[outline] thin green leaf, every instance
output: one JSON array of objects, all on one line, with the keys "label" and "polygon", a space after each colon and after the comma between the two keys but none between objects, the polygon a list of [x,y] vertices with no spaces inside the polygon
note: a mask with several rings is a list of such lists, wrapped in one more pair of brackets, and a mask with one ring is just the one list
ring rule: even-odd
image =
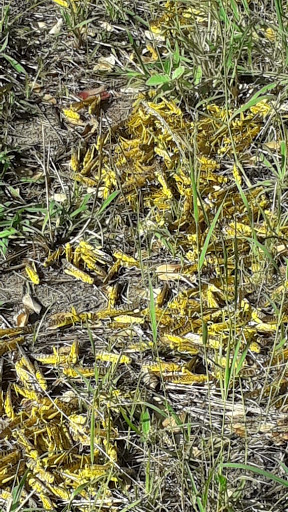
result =
[{"label": "thin green leaf", "polygon": [[21,496],[26,480],[29,470],[26,470],[23,476],[20,481],[19,485],[15,486],[12,491],[12,501],[11,512],[15,511],[19,506],[19,504]]},{"label": "thin green leaf", "polygon": [[167,413],[166,413],[162,410],[156,406],[150,403],[143,401],[141,401],[141,404],[146,405],[146,407],[155,411],[160,415],[166,418],[168,417]]},{"label": "thin green leaf", "polygon": [[180,78],[184,73],[185,72],[185,68],[184,66],[180,66],[174,70],[172,74],[172,80],[176,80]]},{"label": "thin green leaf", "polygon": [[279,461],[279,463],[282,468],[287,475],[288,473],[288,467],[281,461]]},{"label": "thin green leaf", "polygon": [[240,113],[244,112],[253,106],[257,105],[260,102],[264,100],[269,98],[269,96],[265,95],[267,92],[275,88],[277,84],[276,83],[272,83],[267,85],[263,87],[253,95],[251,99],[237,110],[234,113],[230,119],[231,120],[238,116]]},{"label": "thin green leaf", "polygon": [[250,15],[248,14],[250,14],[250,10],[249,5],[247,0],[242,0],[243,5],[246,12],[246,14]]},{"label": "thin green leaf", "polygon": [[[243,364],[247,356],[248,351],[250,347],[250,343],[248,343],[244,349],[243,353],[241,354],[235,373],[236,378],[239,374],[243,366]],[[236,359],[235,356],[234,355],[233,361],[234,365],[235,367],[236,360],[238,354],[239,348],[237,352]],[[238,348],[238,344],[237,345],[236,349],[237,348]],[[239,343],[239,347],[240,348],[241,343],[240,345]],[[234,359],[235,357],[235,363],[234,363]]]},{"label": "thin green leaf", "polygon": [[224,200],[223,200],[219,207],[213,220],[210,226],[200,255],[198,266],[200,271],[204,263],[206,255],[210,240],[216,225],[221,212],[223,206]]},{"label": "thin green leaf", "polygon": [[140,429],[138,429],[136,425],[134,425],[127,415],[124,409],[122,408],[120,408],[120,411],[125,421],[132,430],[137,433],[137,435],[141,436],[141,432]]},{"label": "thin green leaf", "polygon": [[161,85],[167,83],[169,83],[171,80],[169,76],[168,75],[160,74],[156,74],[151,77],[146,81],[146,85],[150,86],[154,86]]},{"label": "thin green leaf", "polygon": [[18,73],[25,74],[26,76],[26,71],[23,67],[17,60],[6,54],[1,54],[1,56],[7,60]]},{"label": "thin green leaf", "polygon": [[175,251],[172,245],[171,244],[161,233],[155,232],[156,239],[157,237],[161,242],[170,252],[173,256],[175,253]]},{"label": "thin green leaf", "polygon": [[127,512],[135,509],[136,511],[136,505],[140,504],[142,502],[143,498],[142,497],[140,498],[136,501],[135,501],[132,503],[128,505],[124,508],[123,507],[122,512]]},{"label": "thin green leaf", "polygon": [[237,22],[240,20],[240,16],[239,14],[237,2],[234,1],[236,0],[231,0],[231,7],[235,18]]},{"label": "thin green leaf", "polygon": [[153,339],[154,344],[156,345],[157,341],[157,322],[155,305],[153,289],[151,281],[149,279],[150,304],[149,307],[151,323]]},{"label": "thin green leaf", "polygon": [[186,469],[190,479],[191,483],[192,490],[194,495],[194,498],[197,504],[199,512],[205,512],[205,508],[203,505],[201,498],[199,494],[200,494],[196,486],[196,485],[191,468],[188,462],[186,460],[185,463]]},{"label": "thin green leaf", "polygon": [[73,492],[71,496],[71,500],[70,501],[72,504],[73,499],[78,495],[84,490],[87,488],[87,482],[86,482],[82,484],[77,487]]},{"label": "thin green leaf", "polygon": [[273,474],[274,473],[269,472],[255,466],[247,464],[235,463],[223,463],[222,465],[221,463],[221,468],[240,469],[244,471],[250,471],[254,473],[269,479],[286,487],[288,487],[288,480],[286,480]]},{"label": "thin green leaf", "polygon": [[7,47],[8,41],[8,33],[6,37],[7,38],[5,38],[3,43],[0,49],[0,54],[2,54],[2,53],[5,49]]},{"label": "thin green leaf", "polygon": [[175,49],[173,55],[173,60],[175,65],[178,65],[180,61],[180,54],[178,42],[176,41],[175,45]]},{"label": "thin green leaf", "polygon": [[278,267],[271,254],[268,249],[255,238],[246,237],[242,237],[251,243],[253,244],[254,243],[260,250],[264,252],[265,255],[269,260],[274,267],[277,272],[278,272]]},{"label": "thin green leaf", "polygon": [[148,72],[146,68],[141,55],[138,49],[138,47],[134,40],[134,39],[130,31],[128,29],[127,31],[127,35],[130,42],[137,57],[143,72],[143,73],[146,77],[149,76]]},{"label": "thin green leaf", "polygon": [[0,238],[6,238],[12,235],[17,233],[17,230],[14,228],[10,228],[5,230],[4,230],[0,232]]},{"label": "thin green leaf", "polygon": [[150,26],[148,22],[138,15],[133,11],[124,8],[123,10],[128,14],[135,20],[140,22],[142,24],[147,28],[149,29]]},{"label": "thin green leaf", "polygon": [[81,213],[87,209],[87,204],[89,200],[90,199],[92,194],[86,194],[84,197],[82,202],[79,208],[78,208],[71,213],[70,216],[72,218],[76,217],[79,213]]},{"label": "thin green leaf", "polygon": [[280,148],[281,154],[281,175],[282,181],[285,177],[285,175],[287,171],[287,148],[286,141],[282,141],[281,144]]},{"label": "thin green leaf", "polygon": [[141,413],[140,420],[142,432],[142,436],[146,441],[148,437],[150,430],[150,416],[149,411],[147,408]]},{"label": "thin green leaf", "polygon": [[90,452],[91,464],[94,464],[94,453],[95,435],[95,411],[94,402],[93,402],[91,415],[90,432]]},{"label": "thin green leaf", "polygon": [[197,186],[194,173],[194,169],[192,167],[192,163],[191,166],[191,170],[190,175],[192,187],[193,200],[193,204],[194,218],[196,224],[198,227],[199,217],[198,198],[197,190]]},{"label": "thin green leaf", "polygon": [[195,86],[199,84],[201,82],[202,78],[202,69],[201,65],[199,65],[195,68],[194,75],[194,82]]},{"label": "thin green leaf", "polygon": [[166,74],[166,75],[170,76],[172,67],[172,60],[173,59],[169,58],[165,60],[163,64],[163,69]]},{"label": "thin green leaf", "polygon": [[108,197],[103,203],[97,213],[98,215],[102,213],[118,195],[119,195],[120,191],[116,190],[108,196]]}]

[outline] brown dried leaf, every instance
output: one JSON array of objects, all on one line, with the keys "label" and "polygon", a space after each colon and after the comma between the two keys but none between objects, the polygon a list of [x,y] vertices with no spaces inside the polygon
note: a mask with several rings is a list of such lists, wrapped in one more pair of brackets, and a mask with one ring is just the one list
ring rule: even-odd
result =
[{"label": "brown dried leaf", "polygon": [[14,318],[17,327],[26,327],[29,321],[29,312],[26,308],[19,309],[21,310],[17,312]]}]

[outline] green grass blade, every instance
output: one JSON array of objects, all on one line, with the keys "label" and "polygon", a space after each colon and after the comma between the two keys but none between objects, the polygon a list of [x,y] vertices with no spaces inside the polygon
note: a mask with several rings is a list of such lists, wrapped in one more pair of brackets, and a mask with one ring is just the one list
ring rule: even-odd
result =
[{"label": "green grass blade", "polygon": [[23,67],[17,60],[6,54],[1,54],[2,57],[6,59],[9,63],[18,73],[26,75],[26,71]]},{"label": "green grass blade", "polygon": [[270,472],[264,470],[255,466],[247,464],[235,463],[223,463],[220,468],[239,469],[240,469],[244,471],[250,471],[261,476],[269,479],[273,481],[286,487],[288,487],[288,480],[286,480]]},{"label": "green grass blade", "polygon": [[210,226],[203,246],[201,252],[198,265],[200,271],[204,263],[206,255],[210,240],[214,230],[223,207],[224,200],[223,200],[219,207],[213,220]]},{"label": "green grass blade", "polygon": [[272,83],[267,85],[263,87],[253,95],[251,99],[237,110],[234,113],[230,119],[230,121],[232,120],[239,115],[239,114],[244,112],[252,107],[256,105],[260,102],[271,97],[268,95],[267,97],[266,93],[271,90],[275,88],[277,84],[276,83]]},{"label": "green grass blade", "polygon": [[83,199],[81,204],[80,207],[73,211],[70,215],[71,218],[73,218],[77,216],[80,213],[84,212],[87,208],[87,204],[89,200],[90,199],[92,194],[86,194]]},{"label": "green grass blade", "polygon": [[149,434],[151,425],[150,424],[150,416],[149,411],[146,407],[145,410],[141,413],[140,420],[142,432],[142,437],[144,441],[147,441]]},{"label": "green grass blade", "polygon": [[141,436],[141,431],[130,419],[127,415],[125,411],[122,407],[120,407],[120,411],[121,413],[123,418],[127,424],[137,435]]},{"label": "green grass blade", "polygon": [[112,192],[108,197],[103,203],[97,213],[99,215],[105,211],[105,210],[118,195],[119,195],[120,191],[119,190],[115,190],[117,191]]},{"label": "green grass blade", "polygon": [[3,43],[0,49],[0,54],[4,51],[7,46],[8,42],[8,34],[7,34],[6,38],[5,38]]},{"label": "green grass blade", "polygon": [[274,267],[277,272],[278,272],[278,267],[272,255],[266,247],[255,238],[247,237],[242,237],[245,239],[251,243],[251,244],[255,244],[265,255],[266,257],[271,263]]},{"label": "green grass blade", "polygon": [[90,433],[90,452],[91,464],[95,463],[94,462],[94,453],[95,435],[95,413],[94,400],[93,400],[91,416]]},{"label": "green grass blade", "polygon": [[153,289],[151,281],[149,279],[149,284],[150,302],[149,307],[151,323],[154,346],[156,346],[157,340],[157,322],[155,304]]},{"label": "green grass blade", "polygon": [[198,508],[199,512],[205,512],[206,508],[206,507],[203,506],[201,498],[197,489],[195,481],[190,467],[187,461],[185,464],[190,479],[193,492],[195,495],[196,501]]},{"label": "green grass blade", "polygon": [[18,509],[21,496],[27,477],[29,470],[26,470],[23,476],[20,481],[19,485],[15,486],[12,491],[11,493],[12,495],[12,502],[10,510],[10,512],[14,512]]}]

